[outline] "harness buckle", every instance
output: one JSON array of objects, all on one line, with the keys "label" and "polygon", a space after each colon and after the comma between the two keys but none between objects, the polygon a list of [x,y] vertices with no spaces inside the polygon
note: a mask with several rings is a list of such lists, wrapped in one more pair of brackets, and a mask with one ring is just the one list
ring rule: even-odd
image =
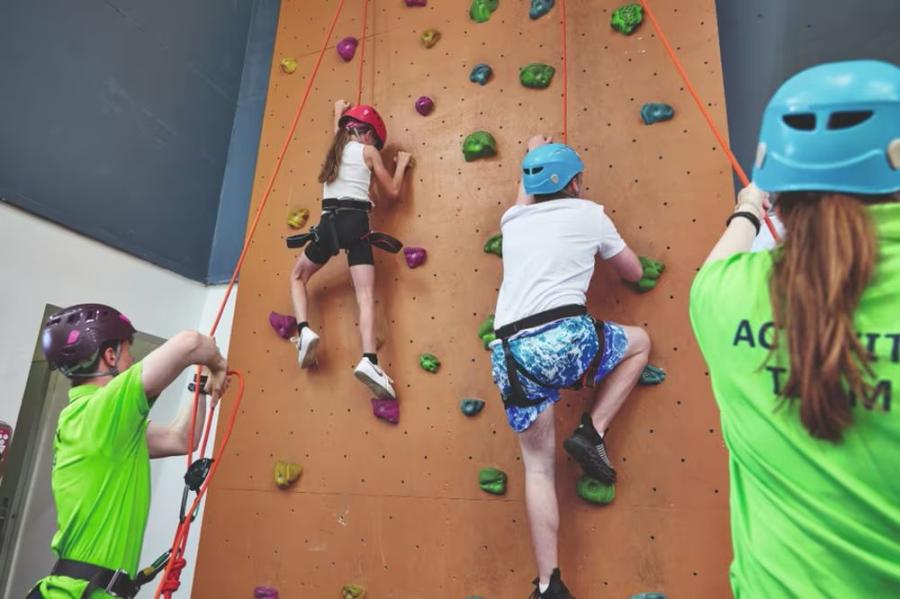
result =
[{"label": "harness buckle", "polygon": [[114,597],[128,599],[134,595],[119,595],[115,588],[119,581],[120,577],[126,578],[131,587],[131,580],[127,572],[120,569],[115,571],[109,582],[105,587],[104,592]]}]

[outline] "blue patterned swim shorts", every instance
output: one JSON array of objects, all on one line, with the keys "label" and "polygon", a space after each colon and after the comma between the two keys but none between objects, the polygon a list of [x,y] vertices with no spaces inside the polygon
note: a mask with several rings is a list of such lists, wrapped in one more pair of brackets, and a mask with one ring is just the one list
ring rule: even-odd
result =
[{"label": "blue patterned swim shorts", "polygon": [[[541,413],[560,399],[560,389],[570,387],[580,380],[591,363],[599,348],[597,332],[592,319],[586,315],[563,319],[523,332],[509,339],[510,348],[517,362],[537,379],[549,383],[549,386],[542,385],[519,373],[519,380],[528,401],[541,401],[535,405],[526,407],[507,405],[505,409],[510,426],[519,433],[528,429]],[[620,325],[606,321],[603,325],[604,339],[603,354],[593,382],[598,383],[621,362],[628,345],[627,333]],[[492,374],[494,382],[500,390],[502,396],[507,396],[511,391],[502,343],[498,340],[491,343]]]}]

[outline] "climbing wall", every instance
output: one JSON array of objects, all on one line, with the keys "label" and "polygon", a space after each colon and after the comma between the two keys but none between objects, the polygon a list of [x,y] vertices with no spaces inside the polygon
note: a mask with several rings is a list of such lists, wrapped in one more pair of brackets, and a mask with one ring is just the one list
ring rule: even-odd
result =
[{"label": "climbing wall", "polygon": [[[291,313],[287,281],[295,254],[284,249],[289,210],[305,206],[317,217],[322,194],[316,173],[331,138],[331,109],[336,98],[355,99],[359,56],[344,64],[332,47],[341,37],[361,34],[363,1],[347,1],[245,264],[237,304],[229,363],[247,375],[248,387],[233,437],[207,503],[193,596],[250,598],[256,585],[276,586],[284,597],[338,598],[345,582],[366,586],[369,598],[514,598],[527,596],[535,571],[523,498],[523,471],[516,437],[507,426],[476,329],[493,308],[501,276],[501,260],[481,250],[515,195],[517,171],[529,135],[542,132],[559,137],[562,126],[560,6],[533,22],[525,0],[503,0],[487,24],[471,21],[466,3],[430,0],[425,8],[408,8],[402,0],[374,0],[370,2],[362,100],[377,105],[389,127],[388,164],[398,147],[411,151],[417,160],[401,200],[377,205],[375,227],[428,250],[427,264],[411,271],[400,256],[376,252],[380,357],[398,389],[402,414],[397,426],[373,418],[367,391],[351,375],[360,355],[354,297],[344,256],[335,259],[311,281],[311,323],[323,338],[318,369],[300,371],[293,346],[276,336],[266,321],[270,310]],[[585,504],[574,492],[580,469],[559,450],[558,485],[561,508],[561,565],[567,583],[578,598],[623,597],[654,590],[673,597],[720,598],[728,595],[727,569],[731,553],[728,526],[726,456],[705,368],[692,338],[686,310],[691,279],[720,231],[732,204],[729,168],[647,22],[630,37],[609,28],[613,0],[568,1],[569,140],[586,160],[587,197],[604,204],[629,244],[640,253],[665,260],[669,269],[653,292],[637,296],[599,267],[589,305],[598,317],[645,326],[654,341],[651,361],[669,372],[664,385],[636,390],[612,427],[607,441],[620,476],[615,503],[602,507]],[[257,208],[338,1],[284,0],[282,4],[253,200]],[[726,123],[713,0],[659,1],[657,15],[719,125]],[[460,151],[464,135],[483,128],[495,134],[500,152],[493,158],[466,164]],[[558,67],[551,87],[544,90],[524,89],[517,80],[520,66],[541,61]],[[571,430],[590,397],[585,392],[568,394],[557,410],[559,442]],[[477,487],[478,470],[489,465],[506,470],[511,480],[505,497],[488,496]],[[274,486],[272,471],[275,460],[299,461],[305,469],[297,484],[285,492]],[[670,102],[677,113],[672,121],[645,127],[638,116],[642,103]],[[472,420],[459,413],[459,400],[468,396],[488,400],[484,411]],[[484,88],[469,81],[470,68],[482,62],[492,65],[495,76]],[[443,362],[437,375],[419,369],[418,355],[434,352]],[[416,114],[413,103],[421,94],[433,97],[436,109],[428,118]],[[425,50],[418,37],[430,27],[443,34],[435,47]],[[297,58],[297,72],[286,75],[277,64],[283,56]]]}]

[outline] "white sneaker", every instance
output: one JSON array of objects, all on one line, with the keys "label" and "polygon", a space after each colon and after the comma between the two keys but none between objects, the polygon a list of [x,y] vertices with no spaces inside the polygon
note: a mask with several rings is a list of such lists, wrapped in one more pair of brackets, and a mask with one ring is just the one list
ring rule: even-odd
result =
[{"label": "white sneaker", "polygon": [[357,365],[354,371],[354,376],[363,383],[375,394],[377,399],[383,399],[387,398],[396,399],[395,393],[392,384],[392,380],[379,366],[374,364],[367,358],[363,357]]},{"label": "white sneaker", "polygon": [[306,325],[301,331],[299,335],[291,338],[290,341],[295,344],[298,350],[298,362],[301,368],[308,368],[316,363],[316,352],[319,341],[319,336],[315,333]]}]

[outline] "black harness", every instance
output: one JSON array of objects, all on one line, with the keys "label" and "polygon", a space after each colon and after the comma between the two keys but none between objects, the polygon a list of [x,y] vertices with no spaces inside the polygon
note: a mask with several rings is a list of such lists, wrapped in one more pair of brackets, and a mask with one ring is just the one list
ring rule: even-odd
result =
[{"label": "black harness", "polygon": [[[151,565],[138,572],[137,576],[132,580],[124,570],[113,570],[92,564],[73,560],[63,559],[58,560],[51,572],[51,576],[61,576],[84,581],[88,583],[80,599],[87,599],[96,591],[102,591],[110,596],[126,599],[131,599],[136,596],[141,587],[151,581],[166,565],[169,557],[167,552]],[[36,586],[25,599],[44,599]]]},{"label": "black harness", "polygon": [[592,318],[598,338],[598,350],[580,379],[570,386],[563,387],[544,381],[523,367],[515,358],[510,346],[509,339],[521,331],[534,328],[560,319],[587,315],[587,308],[582,305],[565,305],[532,315],[501,327],[495,330],[496,337],[502,341],[504,355],[510,387],[510,393],[502,398],[506,406],[529,407],[539,405],[545,398],[539,398],[532,400],[527,400],[519,378],[519,374],[539,385],[546,387],[578,390],[586,386],[593,387],[593,379],[601,363],[604,347],[603,322]]},{"label": "black harness", "polygon": [[[344,211],[371,211],[372,204],[368,201],[350,198],[325,198],[322,202],[322,213],[319,224],[311,228],[309,232],[287,237],[286,244],[289,249],[300,248],[310,241],[314,241],[325,249],[333,256],[338,254],[340,250],[340,243],[336,221],[337,214]],[[404,245],[398,239],[381,232],[370,231],[363,236],[362,240],[375,247],[391,253],[398,253]]]}]

